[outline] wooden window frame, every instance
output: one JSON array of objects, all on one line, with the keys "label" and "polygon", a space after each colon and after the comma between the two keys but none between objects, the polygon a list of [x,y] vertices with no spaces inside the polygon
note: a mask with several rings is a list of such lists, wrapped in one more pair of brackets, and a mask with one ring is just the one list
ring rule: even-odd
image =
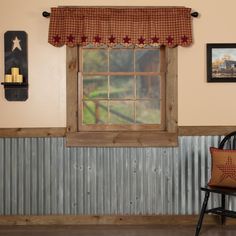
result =
[{"label": "wooden window frame", "polygon": [[67,121],[66,144],[68,146],[84,146],[107,147],[120,147],[124,146],[141,147],[177,146],[178,142],[177,102],[177,48],[165,48],[166,65],[165,106],[166,106],[165,113],[165,122],[166,126],[164,131],[155,130],[139,131],[79,131],[78,122],[78,85],[79,59],[79,47],[70,47],[66,46],[66,80],[67,102]]}]

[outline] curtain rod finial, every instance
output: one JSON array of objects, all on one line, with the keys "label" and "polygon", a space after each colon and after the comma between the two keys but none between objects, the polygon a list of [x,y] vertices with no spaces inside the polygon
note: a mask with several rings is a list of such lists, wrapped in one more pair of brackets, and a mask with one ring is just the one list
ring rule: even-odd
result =
[{"label": "curtain rod finial", "polygon": [[199,13],[198,12],[195,12],[191,13],[191,16],[194,17],[198,17],[199,15]]},{"label": "curtain rod finial", "polygon": [[48,17],[50,17],[50,13],[46,11],[44,11],[43,10],[42,15],[47,18]]}]

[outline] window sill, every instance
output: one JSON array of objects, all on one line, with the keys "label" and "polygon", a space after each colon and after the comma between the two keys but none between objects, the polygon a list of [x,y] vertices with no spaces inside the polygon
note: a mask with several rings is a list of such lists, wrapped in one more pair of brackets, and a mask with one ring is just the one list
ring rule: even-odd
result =
[{"label": "window sill", "polygon": [[178,145],[178,137],[177,133],[164,132],[156,131],[151,131],[147,132],[75,132],[66,134],[66,146],[82,146],[87,147],[85,146],[100,147],[173,147]]}]

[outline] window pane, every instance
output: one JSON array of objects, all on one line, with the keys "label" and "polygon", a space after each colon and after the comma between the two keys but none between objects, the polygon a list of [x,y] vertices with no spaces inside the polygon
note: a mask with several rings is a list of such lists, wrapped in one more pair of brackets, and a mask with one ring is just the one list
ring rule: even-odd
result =
[{"label": "window pane", "polygon": [[149,50],[144,49],[140,50],[136,50],[135,53],[135,71],[138,72],[158,72],[160,68],[160,64],[159,66],[160,60],[160,51],[159,49],[153,50]]},{"label": "window pane", "polygon": [[80,104],[82,119],[80,123],[87,125],[96,125],[103,124],[106,130],[118,129],[122,125],[161,124],[161,112],[160,108],[162,103],[161,85],[160,64],[160,49],[150,48],[90,48],[83,48],[82,53],[82,77],[82,90],[83,96]]},{"label": "window pane", "polygon": [[137,86],[136,84],[137,89],[136,94],[137,94],[137,98],[155,98],[160,99],[160,77],[158,76],[137,76],[136,81]]},{"label": "window pane", "polygon": [[83,79],[83,98],[108,98],[108,77],[106,76],[84,76]]},{"label": "window pane", "polygon": [[112,72],[132,72],[134,71],[133,50],[131,49],[114,49],[110,50],[110,59],[109,63],[110,63],[109,67],[109,71]]},{"label": "window pane", "polygon": [[108,61],[107,50],[103,49],[83,49],[83,71],[86,72],[107,72],[108,68]]},{"label": "window pane", "polygon": [[107,101],[86,101],[84,102],[83,103],[83,124],[103,124],[108,122]]},{"label": "window pane", "polygon": [[109,109],[110,107],[110,123],[113,124],[129,124],[134,122],[134,104],[135,103],[131,102],[115,101],[111,101],[110,104]]},{"label": "window pane", "polygon": [[160,102],[155,100],[151,100],[147,101],[137,101],[136,104],[136,123],[149,124],[160,124],[161,121],[160,116]]},{"label": "window pane", "polygon": [[134,98],[134,77],[128,76],[111,76],[110,79],[110,98],[121,98],[123,99]]}]

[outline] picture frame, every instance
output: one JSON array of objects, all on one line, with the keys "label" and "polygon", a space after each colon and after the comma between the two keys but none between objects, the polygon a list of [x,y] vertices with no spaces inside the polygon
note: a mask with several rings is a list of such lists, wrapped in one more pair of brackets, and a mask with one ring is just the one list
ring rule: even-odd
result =
[{"label": "picture frame", "polygon": [[212,44],[207,44],[207,82],[236,82],[236,43],[214,43]]}]

